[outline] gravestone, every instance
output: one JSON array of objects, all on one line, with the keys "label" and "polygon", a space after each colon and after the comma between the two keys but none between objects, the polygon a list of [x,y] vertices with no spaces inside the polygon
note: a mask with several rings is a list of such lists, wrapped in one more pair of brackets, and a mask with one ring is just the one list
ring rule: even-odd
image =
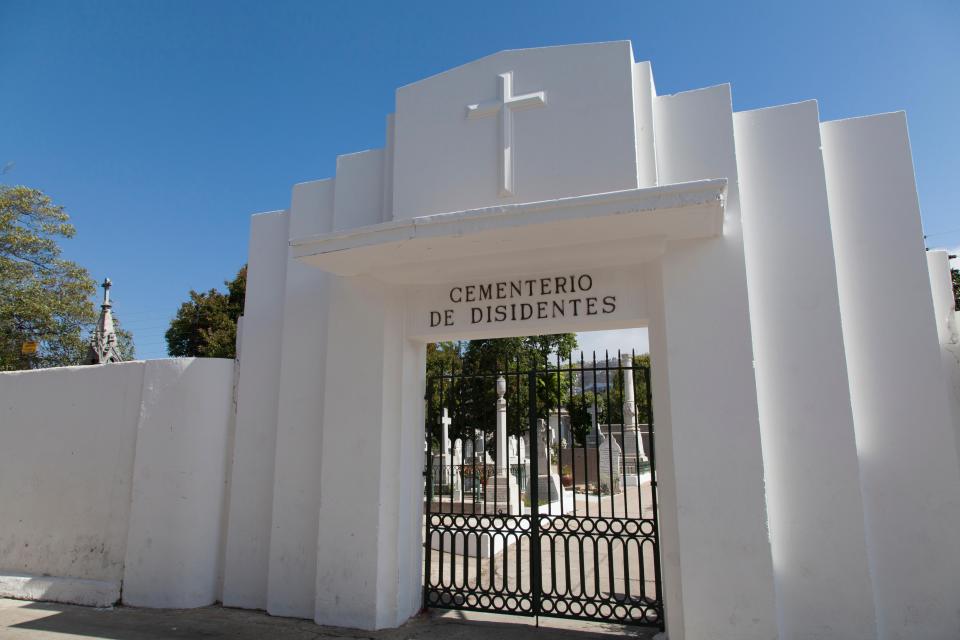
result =
[{"label": "gravestone", "polygon": [[621,460],[622,454],[621,447],[614,438],[606,438],[600,433],[602,439],[599,449],[599,482],[601,489],[605,486],[611,494],[619,493],[624,486]]},{"label": "gravestone", "polygon": [[537,425],[537,488],[539,501],[550,503],[559,500],[561,495],[560,480],[556,472],[555,466],[551,464],[550,443],[552,435],[551,430],[545,420],[539,419]]},{"label": "gravestone", "polygon": [[462,482],[463,464],[463,440],[459,438],[454,441],[452,458],[451,462],[452,472],[452,493],[454,501],[462,499],[463,486]]}]

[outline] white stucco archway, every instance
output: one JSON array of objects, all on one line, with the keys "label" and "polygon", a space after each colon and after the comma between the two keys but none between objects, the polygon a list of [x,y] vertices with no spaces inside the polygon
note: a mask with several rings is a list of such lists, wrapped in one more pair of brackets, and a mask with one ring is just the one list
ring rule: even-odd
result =
[{"label": "white stucco archway", "polygon": [[[681,528],[686,538],[698,537],[686,581],[705,594],[723,591],[753,609],[772,605],[772,572],[766,531],[760,448],[745,306],[710,325],[714,331],[697,330],[705,345],[691,349],[691,331],[702,319],[693,313],[706,296],[721,304],[739,287],[743,303],[746,295],[736,229],[725,229],[726,182],[720,179],[509,207],[453,213],[294,240],[291,245],[298,260],[329,272],[323,446],[320,518],[325,527],[318,563],[316,618],[326,623],[382,627],[399,624],[419,608],[421,595],[422,441],[424,381],[424,342],[444,339],[490,337],[647,326],[650,330],[659,441],[660,513],[667,624],[679,627],[685,566],[679,544]],[[546,285],[550,293],[525,300],[585,299],[581,308],[569,308],[558,317],[543,305],[544,317],[517,320],[486,317],[471,295],[496,294],[496,284],[519,281]],[[684,486],[685,510],[677,510],[677,464],[711,479],[710,485]],[[723,607],[738,606],[713,594],[696,607],[705,620],[716,619]],[[377,513],[371,513],[361,541],[355,524],[357,504],[378,504]],[[555,294],[558,277],[589,282],[588,292]],[[753,575],[732,590],[724,577],[734,566]],[[683,438],[675,438],[670,416],[683,413]],[[357,469],[370,470],[346,492],[340,479],[357,475]],[[370,595],[345,603],[336,596],[345,590]],[[358,395],[357,379],[369,381],[370,396]],[[725,407],[728,421],[718,428],[717,407]]]},{"label": "white stucco archway", "polygon": [[[352,627],[398,626],[420,606],[419,526],[424,340],[648,325],[657,429],[661,547],[669,638],[908,637],[921,629],[929,637],[955,636],[960,560],[960,470],[938,352],[905,121],[900,113],[822,124],[814,101],[734,114],[729,85],[658,97],[649,63],[634,61],[630,42],[617,42],[501,52],[398,89],[384,148],[338,157],[336,178],[295,185],[289,210],[253,216],[224,579],[223,603]],[[473,318],[449,293],[450,287],[507,278],[557,277],[585,271],[617,302],[617,313],[511,322]],[[890,310],[897,322],[876,323],[869,302],[891,295],[911,302]],[[876,357],[893,343],[902,365],[880,377]],[[882,280],[863,265],[874,255],[888,256]],[[911,416],[911,430],[900,429],[896,416]]]}]

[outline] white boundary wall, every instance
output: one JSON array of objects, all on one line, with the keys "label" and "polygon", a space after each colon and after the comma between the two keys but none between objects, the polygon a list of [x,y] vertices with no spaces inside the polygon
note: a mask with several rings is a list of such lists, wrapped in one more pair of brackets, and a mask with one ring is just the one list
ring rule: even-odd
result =
[{"label": "white boundary wall", "polygon": [[105,606],[119,600],[122,586],[124,602],[146,606],[200,607],[218,601],[219,554],[227,487],[227,466],[232,418],[233,361],[216,359],[179,359],[5,373],[0,375],[0,595]]}]

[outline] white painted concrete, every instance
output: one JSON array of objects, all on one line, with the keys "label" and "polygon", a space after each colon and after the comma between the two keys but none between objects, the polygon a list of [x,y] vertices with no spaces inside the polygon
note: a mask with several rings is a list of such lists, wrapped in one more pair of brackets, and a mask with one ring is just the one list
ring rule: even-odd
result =
[{"label": "white painted concrete", "polygon": [[744,241],[773,564],[777,590],[780,639],[874,638],[876,625],[867,554],[856,445],[847,376],[828,207],[821,152],[817,103],[810,102],[734,114]]},{"label": "white painted concrete", "polygon": [[327,319],[328,344],[323,423],[325,427],[321,465],[321,499],[320,518],[324,530],[318,545],[315,621],[322,624],[373,629],[398,626],[419,609],[420,579],[420,514],[422,498],[422,406],[425,351],[422,345],[404,339],[402,331],[402,295],[368,279],[332,278]]},{"label": "white painted concrete", "polygon": [[124,568],[123,601],[130,605],[163,608],[189,608],[209,605],[220,598],[218,587],[222,516],[227,504],[226,474],[230,431],[233,426],[233,360],[208,358],[146,361],[134,466],[131,511]]},{"label": "white painted concrete", "polygon": [[[573,331],[586,324],[611,329],[636,327],[645,324],[649,309],[645,288],[636,284],[643,281],[642,268],[634,266],[630,268],[584,269],[572,276],[574,289],[578,280],[589,285],[588,289],[569,292],[571,278],[567,275],[561,279],[565,292],[556,294],[556,272],[515,273],[468,281],[452,281],[438,285],[423,285],[410,291],[405,317],[407,336],[417,340],[470,339],[476,336],[489,337],[527,334],[531,326],[544,333],[558,333]],[[496,296],[497,281],[505,284],[501,289],[507,296],[510,282],[524,289],[523,295],[510,298],[477,300],[481,286],[487,288]],[[542,294],[541,277],[547,277],[547,295]],[[536,289],[533,296],[527,296],[527,284]],[[562,305],[560,314],[552,306],[553,301]],[[498,305],[503,316],[502,320],[497,317]],[[571,300],[577,300],[575,309]]]},{"label": "white painted concrete", "polygon": [[383,149],[377,149],[337,157],[333,228],[338,230],[377,224],[384,220],[382,209],[384,205],[383,188],[385,165],[385,153]]},{"label": "white painted concrete", "polygon": [[78,578],[5,573],[0,575],[0,597],[39,601],[67,603],[98,607],[108,607],[120,600],[120,583],[115,581],[90,580]]},{"label": "white painted concrete", "polygon": [[[578,266],[594,266],[587,249],[602,246],[605,250],[599,266],[625,262],[616,249],[631,247],[629,264],[639,261],[646,246],[657,240],[661,249],[664,241],[716,237],[722,232],[722,212],[726,181],[718,179],[520,204],[505,205],[419,217],[320,235],[294,238],[291,242],[294,256],[305,263],[342,276],[371,275],[383,281],[421,284],[431,280],[424,272],[450,262],[467,263],[468,274],[494,265],[508,271],[511,262],[528,270],[539,254],[567,259],[567,251],[577,249]],[[397,270],[409,276],[404,280],[397,279]]]},{"label": "white painted concrete", "polygon": [[633,87],[634,129],[637,158],[637,185],[641,188],[654,186],[658,184],[657,175],[653,114],[653,100],[656,94],[651,63],[647,62],[638,62],[633,64]]},{"label": "white painted concrete", "polygon": [[703,638],[774,638],[777,634],[773,573],[767,527],[762,462],[739,204],[730,87],[718,87],[656,98],[654,105],[659,180],[666,184],[721,176],[729,179],[723,237],[709,242],[679,242],[669,247],[661,261],[662,315],[651,318],[650,335],[658,436],[667,420],[667,460],[658,455],[665,483],[675,482],[661,506],[665,510],[673,509],[665,535],[677,537],[679,549],[671,539],[665,551],[664,578],[670,598],[667,602],[667,630],[672,640]]},{"label": "white painted concrete", "polygon": [[[0,575],[21,574],[83,579],[112,584],[118,593],[122,579],[130,506],[131,481],[145,363],[131,362],[114,365],[64,368],[0,374],[0,506]],[[108,389],[113,401],[105,403]]]},{"label": "white painted concrete", "polygon": [[[821,124],[821,136],[835,251],[841,311],[867,526],[867,538],[881,638],[960,638],[960,473],[938,346],[905,114],[897,113]],[[878,317],[877,303],[889,300]]]},{"label": "white painted concrete", "polygon": [[0,588],[5,596],[42,599],[103,606],[116,602],[122,590],[124,602],[146,606],[200,607],[218,600],[223,517],[226,504],[228,455],[233,413],[233,360],[185,358],[0,374],[0,429],[4,446],[0,447],[0,572]]},{"label": "white painted concrete", "polygon": [[[500,52],[398,89],[396,104],[394,176],[394,217],[398,219],[484,207],[509,202],[529,202],[636,188],[638,174],[634,127],[632,71],[634,62],[629,41]],[[499,193],[500,118],[467,119],[467,105],[489,101],[497,97],[497,76],[512,71],[514,94],[544,91],[546,106],[519,111],[513,114],[513,160],[516,184],[513,197],[502,198]]]},{"label": "white painted concrete", "polygon": [[285,211],[252,216],[245,304],[239,354],[240,364],[237,385],[237,408],[230,507],[227,533],[223,603],[228,606],[258,609],[266,609],[277,422],[281,361],[281,332],[276,327],[279,311],[283,306],[287,260],[288,215]]},{"label": "white painted concrete", "polygon": [[[308,618],[313,617],[317,556],[318,517],[320,494],[321,449],[326,336],[326,275],[288,258],[282,312],[282,324],[278,324],[282,337],[275,468],[273,487],[267,608],[271,614]],[[290,211],[289,234],[296,236],[331,231],[334,212],[334,182],[329,180],[299,184],[294,187]]]}]

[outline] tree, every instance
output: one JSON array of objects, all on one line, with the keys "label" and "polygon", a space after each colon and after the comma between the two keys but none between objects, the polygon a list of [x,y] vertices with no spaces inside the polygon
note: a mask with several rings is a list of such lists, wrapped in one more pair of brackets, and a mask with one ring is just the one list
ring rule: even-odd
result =
[{"label": "tree", "polygon": [[[92,298],[98,290],[86,269],[61,257],[60,240],[74,237],[75,231],[65,210],[40,191],[23,186],[0,185],[0,370],[39,368],[80,364],[85,359],[89,333],[98,316]],[[124,357],[133,357],[133,335],[121,329],[118,333],[118,346]],[[38,344],[36,354],[21,354],[22,345],[34,341]]]},{"label": "tree", "polygon": [[[557,395],[557,389],[566,390],[569,384],[557,384],[559,376],[566,376],[550,366],[550,354],[567,360],[577,344],[575,334],[549,335],[479,340],[464,342],[438,343],[427,347],[428,400],[427,418],[433,440],[439,442],[439,420],[444,407],[453,412],[454,420],[450,430],[450,438],[470,438],[479,430],[489,441],[493,436],[493,427],[496,423],[496,374],[503,372],[507,380],[508,434],[517,435],[527,428],[529,385],[527,376],[518,374],[535,368],[543,373],[536,376],[537,411],[540,417],[546,417],[548,411],[561,405],[562,400]],[[493,456],[493,446],[487,448]],[[444,378],[443,374],[455,376]]]},{"label": "tree", "polygon": [[227,293],[212,289],[203,293],[190,290],[189,295],[190,299],[182,304],[165,334],[169,355],[176,357],[203,357],[236,358],[237,320],[243,314],[247,268],[244,264],[233,280],[225,281]]}]

